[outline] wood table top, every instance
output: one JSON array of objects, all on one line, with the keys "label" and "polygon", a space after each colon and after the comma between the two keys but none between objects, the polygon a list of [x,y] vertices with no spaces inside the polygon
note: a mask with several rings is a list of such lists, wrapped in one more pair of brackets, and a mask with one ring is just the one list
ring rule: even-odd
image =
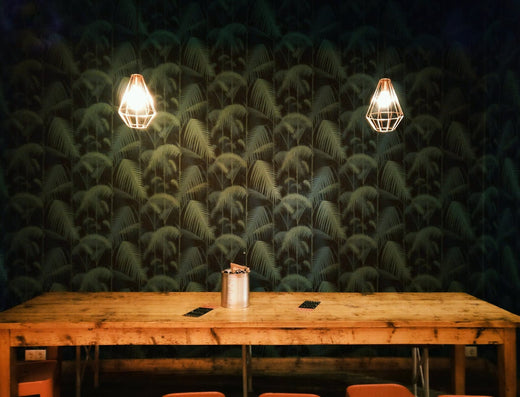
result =
[{"label": "wood table top", "polygon": [[[513,328],[520,325],[520,316],[464,293],[375,293],[371,294],[349,293],[279,292],[250,292],[249,307],[242,309],[221,308],[219,292],[189,292],[167,293],[143,292],[49,292],[0,313],[0,329],[47,329],[51,327],[78,328],[93,327],[98,328],[159,327],[163,328],[246,327],[266,328],[281,327],[285,328],[400,327]],[[189,317],[184,314],[199,307],[208,307],[214,309],[199,317]],[[298,306],[306,300],[321,302],[314,310],[302,309]]]}]

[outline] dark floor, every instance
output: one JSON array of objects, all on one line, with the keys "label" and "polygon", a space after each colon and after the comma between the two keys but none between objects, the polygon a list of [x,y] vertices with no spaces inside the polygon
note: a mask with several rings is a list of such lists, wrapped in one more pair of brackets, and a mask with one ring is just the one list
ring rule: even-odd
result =
[{"label": "dark floor", "polygon": [[[166,393],[207,390],[221,391],[228,397],[242,397],[242,380],[240,376],[224,375],[226,376],[212,375],[133,373],[101,373],[99,389],[94,388],[92,378],[86,373],[82,384],[81,397],[111,397],[115,396],[136,397],[160,397]],[[264,392],[301,392],[314,393],[324,397],[344,397],[346,388],[349,384],[394,382],[403,384],[413,390],[410,373],[396,372],[390,369],[384,373],[351,373],[324,375],[317,376],[307,375],[254,376],[252,380],[253,391],[249,393],[249,397],[255,397]],[[495,374],[468,372],[466,380],[467,394],[491,395],[497,396],[496,379]],[[434,397],[442,393],[450,393],[450,375],[444,371],[430,371],[430,396]],[[61,387],[61,397],[75,396],[75,380],[73,374],[65,374]],[[424,395],[423,389],[419,387],[418,392],[419,397]]]}]

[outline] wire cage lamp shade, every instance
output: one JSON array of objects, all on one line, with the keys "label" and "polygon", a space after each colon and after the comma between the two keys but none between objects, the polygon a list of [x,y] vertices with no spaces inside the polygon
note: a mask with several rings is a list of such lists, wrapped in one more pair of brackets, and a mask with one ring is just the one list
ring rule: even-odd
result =
[{"label": "wire cage lamp shade", "polygon": [[375,131],[383,133],[394,131],[404,117],[404,114],[390,79],[387,78],[380,79],[373,95],[367,112],[366,117],[370,125]]},{"label": "wire cage lamp shade", "polygon": [[146,129],[156,114],[153,99],[145,83],[144,78],[141,74],[132,74],[129,81],[122,98],[118,113],[122,119],[129,128],[142,129]]}]

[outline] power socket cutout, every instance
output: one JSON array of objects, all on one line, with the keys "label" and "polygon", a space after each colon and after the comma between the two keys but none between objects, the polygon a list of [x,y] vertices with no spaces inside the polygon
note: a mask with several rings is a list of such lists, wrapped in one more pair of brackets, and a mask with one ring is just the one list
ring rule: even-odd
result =
[{"label": "power socket cutout", "polygon": [[46,360],[46,350],[44,349],[26,349],[25,352],[25,360],[28,361],[42,360]]},{"label": "power socket cutout", "polygon": [[477,357],[477,346],[465,346],[465,356],[468,357]]}]

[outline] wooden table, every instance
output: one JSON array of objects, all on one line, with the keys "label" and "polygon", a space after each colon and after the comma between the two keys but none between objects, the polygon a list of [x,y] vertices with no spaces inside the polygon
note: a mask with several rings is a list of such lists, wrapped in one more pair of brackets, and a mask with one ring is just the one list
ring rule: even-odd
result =
[{"label": "wooden table", "polygon": [[[516,397],[516,327],[520,325],[520,317],[469,295],[461,293],[378,293],[367,295],[352,293],[250,293],[250,307],[243,309],[228,309],[220,306],[220,293],[205,292],[195,293],[90,293],[56,292],[43,295],[0,313],[0,397],[16,396],[14,376],[15,347],[38,346],[103,345],[315,345],[323,344],[370,345],[455,345],[459,353],[469,344],[497,344],[498,357],[499,397]],[[455,393],[464,394],[464,355],[455,354]],[[200,306],[214,309],[199,317],[189,317],[184,314]],[[321,302],[314,310],[300,309],[298,305],[307,300]]]}]

